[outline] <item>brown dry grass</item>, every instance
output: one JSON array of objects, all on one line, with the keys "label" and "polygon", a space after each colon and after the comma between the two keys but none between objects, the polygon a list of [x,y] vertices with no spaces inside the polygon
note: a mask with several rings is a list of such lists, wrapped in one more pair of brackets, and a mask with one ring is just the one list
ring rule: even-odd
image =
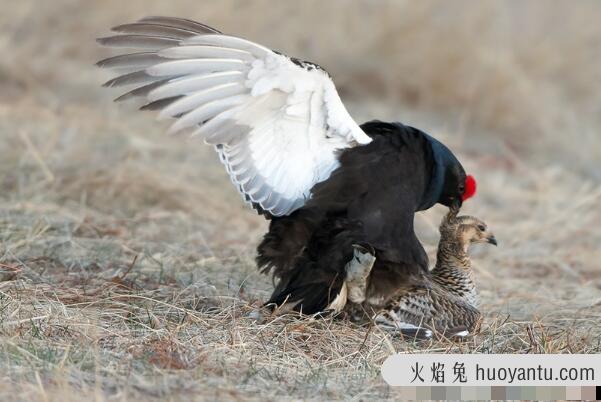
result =
[{"label": "brown dry grass", "polygon": [[[124,400],[173,399],[368,399],[395,397],[379,376],[379,365],[392,351],[536,352],[601,353],[601,229],[601,142],[600,131],[601,6],[595,1],[444,2],[362,1],[295,2],[247,1],[87,1],[63,0],[45,3],[30,1],[6,3],[0,16],[0,314],[0,400],[80,400],[84,398]],[[482,334],[461,345],[439,340],[419,344],[337,320],[265,316],[259,323],[246,317],[269,293],[271,282],[257,273],[252,260],[254,247],[267,224],[243,206],[209,147],[168,137],[150,115],[110,102],[112,94],[98,87],[106,76],[91,65],[107,52],[95,46],[92,38],[104,34],[109,26],[150,14],[185,15],[322,64],[331,72],[357,120],[373,118],[402,120],[426,129],[456,149],[467,168],[479,178],[481,194],[464,209],[486,220],[500,239],[499,249],[483,248],[473,253],[487,317]],[[442,208],[418,215],[419,234],[432,255]]]}]

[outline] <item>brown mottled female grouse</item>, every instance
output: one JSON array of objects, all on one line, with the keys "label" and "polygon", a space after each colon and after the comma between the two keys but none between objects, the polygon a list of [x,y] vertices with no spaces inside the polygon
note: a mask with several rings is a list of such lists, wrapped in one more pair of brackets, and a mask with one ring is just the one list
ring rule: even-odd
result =
[{"label": "brown mottled female grouse", "polygon": [[[469,246],[473,243],[488,243],[496,245],[496,240],[483,221],[471,216],[456,216],[456,212],[450,212],[443,220],[440,227],[441,236],[438,248],[436,265],[430,272],[402,286],[393,297],[385,301],[366,299],[360,307],[352,302],[362,302],[366,281],[355,280],[346,282],[346,294],[350,303],[345,306],[346,311],[355,313],[360,310],[374,316],[377,323],[386,328],[400,331],[406,335],[425,337],[431,336],[432,330],[446,335],[463,336],[479,331],[482,315],[477,309],[479,303],[468,251]],[[357,259],[347,265],[348,278],[365,278],[373,264],[367,249],[356,249]]]}]

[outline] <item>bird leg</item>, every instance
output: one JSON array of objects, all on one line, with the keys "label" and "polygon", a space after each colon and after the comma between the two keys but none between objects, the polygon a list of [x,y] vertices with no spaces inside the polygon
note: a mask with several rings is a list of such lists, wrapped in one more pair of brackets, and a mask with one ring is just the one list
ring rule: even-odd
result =
[{"label": "bird leg", "polygon": [[346,272],[346,277],[345,281],[348,289],[348,300],[353,303],[362,303],[366,298],[367,280],[372,269],[376,259],[375,255],[375,251],[371,246],[367,245],[353,244],[353,257],[347,264],[345,268]]}]

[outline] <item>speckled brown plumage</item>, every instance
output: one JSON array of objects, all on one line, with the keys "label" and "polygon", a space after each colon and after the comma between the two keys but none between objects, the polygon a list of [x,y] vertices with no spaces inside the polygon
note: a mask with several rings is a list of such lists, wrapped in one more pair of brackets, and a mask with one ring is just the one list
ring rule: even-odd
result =
[{"label": "speckled brown plumage", "polygon": [[420,329],[429,329],[446,335],[465,334],[478,332],[483,317],[477,308],[479,302],[468,252],[471,243],[487,243],[496,244],[496,240],[483,221],[469,216],[457,217],[455,212],[450,212],[443,220],[440,227],[441,236],[438,248],[436,265],[431,271],[425,274],[413,277],[399,288],[393,297],[385,301],[367,300],[361,306],[351,303],[347,304],[346,311],[356,318],[367,315],[374,317],[378,324],[391,329],[399,329],[403,331]]}]

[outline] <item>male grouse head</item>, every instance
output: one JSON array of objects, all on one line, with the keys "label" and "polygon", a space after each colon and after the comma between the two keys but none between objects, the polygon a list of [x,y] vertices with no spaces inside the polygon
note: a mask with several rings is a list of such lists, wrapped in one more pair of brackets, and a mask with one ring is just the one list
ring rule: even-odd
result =
[{"label": "male grouse head", "polygon": [[449,148],[434,138],[424,133],[431,146],[434,162],[434,166],[429,187],[423,199],[419,209],[422,210],[427,209],[437,203],[441,204],[454,209],[459,209],[464,201],[475,195],[476,189],[476,182],[473,176],[467,175],[461,164]]}]

